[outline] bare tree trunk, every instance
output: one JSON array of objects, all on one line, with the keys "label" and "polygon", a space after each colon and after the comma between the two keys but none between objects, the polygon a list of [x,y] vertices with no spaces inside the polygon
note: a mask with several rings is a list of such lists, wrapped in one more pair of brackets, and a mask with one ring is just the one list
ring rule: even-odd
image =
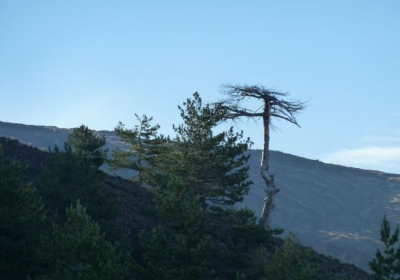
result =
[{"label": "bare tree trunk", "polygon": [[269,147],[270,135],[269,137],[270,131],[270,112],[269,103],[265,100],[264,117],[263,115],[264,135],[264,142],[260,169],[261,175],[266,185],[266,192],[267,196],[264,199],[264,204],[259,222],[259,225],[262,225],[265,229],[269,229],[270,218],[273,206],[274,199],[276,194],[279,190],[275,187],[274,180],[273,176],[269,172]]}]

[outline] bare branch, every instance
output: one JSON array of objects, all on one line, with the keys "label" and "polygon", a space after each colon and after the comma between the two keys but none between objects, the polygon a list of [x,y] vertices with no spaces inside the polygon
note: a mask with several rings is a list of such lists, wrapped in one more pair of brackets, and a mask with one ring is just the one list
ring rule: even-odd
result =
[{"label": "bare branch", "polygon": [[[305,109],[305,102],[294,100],[288,101],[281,98],[289,95],[287,93],[270,90],[262,86],[232,85],[226,84],[221,87],[221,91],[227,98],[213,104],[219,106],[227,110],[227,119],[233,119],[243,117],[253,118],[266,117],[274,117],[282,119],[299,126],[295,117],[295,115]],[[262,101],[264,104],[255,110],[248,109],[241,106],[242,103],[250,98],[254,98]]]},{"label": "bare branch", "polygon": [[[264,133],[264,139],[263,152],[261,160],[261,168],[260,166],[261,175],[266,185],[267,196],[264,200],[264,205],[259,223],[267,229],[269,226],[270,217],[273,206],[273,201],[276,194],[279,190],[274,183],[273,175],[268,173],[269,167],[269,150],[270,128],[278,128],[272,124],[272,118],[283,119],[299,127],[295,115],[300,112],[306,107],[305,102],[294,100],[289,101],[284,99],[289,94],[268,89],[262,86],[258,86],[223,85],[220,90],[227,98],[213,104],[226,110],[226,114],[225,119],[236,121],[244,117],[254,119],[263,119]],[[242,106],[242,103],[252,98],[262,101],[262,105],[256,109],[249,109]]]}]

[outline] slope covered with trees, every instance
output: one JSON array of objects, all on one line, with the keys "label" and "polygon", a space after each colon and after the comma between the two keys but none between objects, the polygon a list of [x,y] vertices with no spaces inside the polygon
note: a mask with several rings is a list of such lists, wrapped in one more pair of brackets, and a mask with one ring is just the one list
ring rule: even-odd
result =
[{"label": "slope covered with trees", "polygon": [[[0,185],[1,197],[4,201],[0,213],[1,223],[0,240],[8,252],[1,255],[0,264],[0,279],[117,279],[290,279],[369,279],[369,275],[353,266],[341,264],[303,247],[293,239],[282,240],[274,236],[279,230],[266,230],[257,224],[255,214],[246,208],[240,210],[230,207],[234,202],[241,201],[249,186],[246,150],[250,140],[241,140],[241,133],[235,133],[233,129],[214,135],[213,129],[227,112],[203,104],[199,95],[195,94],[192,99],[188,99],[180,109],[183,123],[176,127],[176,136],[171,138],[158,136],[143,149],[142,181],[134,183],[104,174],[98,168],[99,152],[94,158],[92,152],[81,147],[96,147],[92,151],[100,149],[99,145],[86,145],[88,140],[98,143],[103,138],[83,126],[73,131],[70,142],[63,149],[55,148],[46,153],[20,144],[16,141],[0,138],[4,153],[0,153]],[[22,168],[18,161],[28,166]],[[284,266],[288,269],[278,269]],[[148,188],[141,187],[142,183]]]}]

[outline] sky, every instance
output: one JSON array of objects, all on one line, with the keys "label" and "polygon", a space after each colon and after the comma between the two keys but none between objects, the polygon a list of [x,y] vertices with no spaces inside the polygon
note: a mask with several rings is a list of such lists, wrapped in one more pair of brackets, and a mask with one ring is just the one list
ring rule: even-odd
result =
[{"label": "sky", "polygon": [[[214,1],[167,1],[37,0],[33,1],[0,0],[0,121],[71,128],[84,124],[95,130],[111,130],[121,121],[131,128],[136,124],[134,114],[154,116],[154,123],[160,123],[162,133],[173,135],[172,125],[181,123],[178,107],[197,90],[205,102],[213,102],[222,99],[221,84],[260,85],[290,94],[290,99],[307,101],[307,107],[297,118],[301,128],[279,121],[274,122],[279,129],[273,131],[271,137],[271,149],[325,162],[400,174],[400,0],[377,0],[253,1],[224,0]],[[262,148],[262,124],[250,120],[234,125],[254,142],[253,149]]]}]

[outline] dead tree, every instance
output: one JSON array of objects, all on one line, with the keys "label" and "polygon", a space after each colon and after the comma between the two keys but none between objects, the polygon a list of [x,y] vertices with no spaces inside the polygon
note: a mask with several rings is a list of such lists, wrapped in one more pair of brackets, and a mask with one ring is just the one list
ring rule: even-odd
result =
[{"label": "dead tree", "polygon": [[[263,118],[264,138],[263,149],[261,161],[260,173],[266,185],[266,192],[267,196],[264,199],[264,204],[261,216],[259,222],[265,229],[269,228],[270,217],[274,202],[274,198],[279,189],[276,188],[273,175],[269,173],[269,149],[270,135],[271,119],[274,118],[282,119],[300,127],[294,115],[305,109],[305,102],[295,101],[288,101],[281,99],[288,94],[267,89],[262,86],[254,86],[224,85],[222,93],[226,95],[225,99],[214,104],[227,110],[226,119],[236,120],[245,117],[255,119]],[[248,109],[241,106],[243,102],[252,98],[262,101],[262,105],[256,109]]]}]

